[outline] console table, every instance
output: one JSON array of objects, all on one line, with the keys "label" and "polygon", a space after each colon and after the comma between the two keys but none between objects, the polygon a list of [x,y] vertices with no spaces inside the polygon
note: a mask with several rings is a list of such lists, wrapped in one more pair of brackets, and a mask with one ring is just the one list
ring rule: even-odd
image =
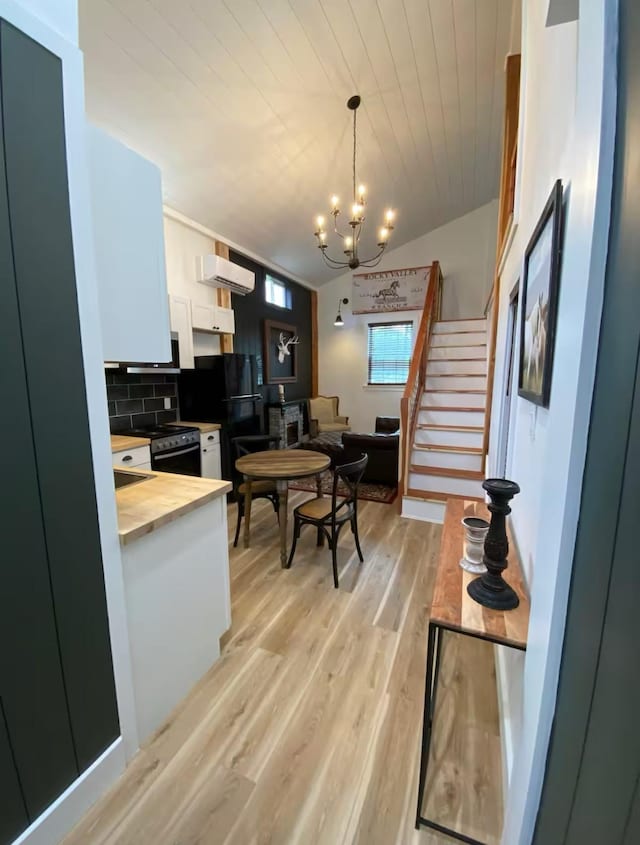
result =
[{"label": "console table", "polygon": [[471,845],[485,845],[478,840],[422,816],[422,809],[433,726],[440,665],[442,640],[446,631],[469,636],[520,650],[526,650],[530,604],[524,585],[520,564],[510,535],[509,567],[506,571],[506,579],[516,591],[520,599],[518,608],[508,611],[497,611],[479,605],[467,594],[467,584],[477,576],[467,572],[458,565],[463,555],[464,530],[460,522],[464,516],[478,516],[489,520],[490,514],[484,503],[449,498],[447,504],[429,623],[420,771],[416,815],[416,828],[424,825]]}]

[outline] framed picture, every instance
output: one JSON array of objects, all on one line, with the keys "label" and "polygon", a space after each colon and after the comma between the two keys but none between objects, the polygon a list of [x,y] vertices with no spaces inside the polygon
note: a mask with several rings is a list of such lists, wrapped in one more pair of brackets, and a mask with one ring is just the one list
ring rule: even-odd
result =
[{"label": "framed picture", "polygon": [[557,180],[526,249],[524,260],[523,282],[521,296],[521,338],[518,391],[519,395],[543,407],[548,407],[550,396],[559,284],[562,225],[562,182]]},{"label": "framed picture", "polygon": [[297,353],[298,336],[295,326],[270,320],[264,320],[264,372],[266,384],[292,383],[297,381],[298,358]]}]

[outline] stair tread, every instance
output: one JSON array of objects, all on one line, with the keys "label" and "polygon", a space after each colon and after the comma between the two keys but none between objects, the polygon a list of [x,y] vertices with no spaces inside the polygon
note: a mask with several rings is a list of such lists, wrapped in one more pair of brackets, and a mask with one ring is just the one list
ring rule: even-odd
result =
[{"label": "stair tread", "polygon": [[472,318],[464,318],[445,320],[437,320],[433,322],[436,324],[444,323],[465,322],[474,322],[479,321],[486,322],[488,317],[484,317]]},{"label": "stair tread", "polygon": [[435,393],[439,394],[443,393],[448,394],[456,393],[473,394],[480,394],[485,395],[487,390],[482,390],[475,388],[436,388],[434,389],[425,389],[422,393],[428,394]]},{"label": "stair tread", "polygon": [[487,378],[486,373],[428,373],[427,371],[426,377],[429,378]]},{"label": "stair tread", "polygon": [[410,464],[410,472],[425,475],[436,475],[454,478],[460,478],[472,480],[485,480],[485,475],[482,471],[476,470],[468,470],[418,465]]},{"label": "stair tread", "polygon": [[[485,359],[477,358],[460,358],[428,357],[427,362],[430,363],[436,363],[447,362],[452,363],[476,361],[480,361]],[[474,373],[469,375],[479,375]],[[466,348],[464,347],[454,347],[457,348]],[[439,348],[446,348],[444,347],[436,347]]]},{"label": "stair tread", "polygon": [[446,406],[428,405],[430,406],[421,406],[418,410],[427,411],[453,411],[483,413],[485,411],[484,407]]},{"label": "stair tread", "polygon": [[[485,347],[487,346],[486,342],[484,343],[462,344],[443,344],[439,345],[435,344],[431,344],[431,349],[438,348],[444,348],[448,349],[457,348],[464,348]],[[436,334],[431,337],[439,337],[446,336],[443,334]]]},{"label": "stair tread", "polygon": [[484,430],[483,426],[467,426],[453,425],[431,424],[423,424],[417,423],[416,428],[440,431],[452,431],[473,432],[482,433]]},{"label": "stair tread", "polygon": [[482,334],[483,331],[486,332],[486,329],[476,328],[471,328],[467,329],[458,329],[454,332],[436,332],[436,334]]},{"label": "stair tread", "polygon": [[464,454],[481,455],[483,451],[481,447],[462,446],[441,444],[424,444],[414,443],[412,448],[427,451],[434,451],[451,452]]},{"label": "stair tread", "polygon": [[462,499],[470,501],[484,501],[484,497],[475,497],[471,495],[453,494],[443,493],[439,491],[427,491],[414,488],[408,488],[404,496],[408,498],[423,500],[445,501],[449,498]]}]

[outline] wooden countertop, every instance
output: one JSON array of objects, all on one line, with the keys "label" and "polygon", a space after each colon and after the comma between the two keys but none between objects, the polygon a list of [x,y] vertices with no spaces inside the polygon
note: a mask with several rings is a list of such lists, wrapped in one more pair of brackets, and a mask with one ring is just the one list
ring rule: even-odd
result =
[{"label": "wooden countertop", "polygon": [[197,427],[202,433],[213,432],[211,431],[221,430],[221,425],[216,423],[206,422],[196,422],[190,421],[178,420],[177,424],[188,426]]},{"label": "wooden countertop", "polygon": [[117,489],[115,493],[118,517],[118,524],[120,543],[124,546],[193,510],[206,504],[230,491],[232,487],[230,482],[159,472],[143,470],[134,467],[130,469],[116,468],[123,472],[150,476],[150,480],[146,480]]},{"label": "wooden countertop", "polygon": [[508,567],[503,574],[505,579],[515,590],[520,600],[519,607],[508,611],[497,611],[480,605],[467,594],[467,584],[478,576],[463,570],[458,564],[463,555],[464,531],[461,521],[464,516],[477,516],[490,520],[490,514],[484,503],[450,497],[447,503],[431,611],[430,620],[445,627],[522,649],[526,648],[530,607],[530,602],[525,588],[518,554],[509,529],[507,529],[509,541]]},{"label": "wooden countertop", "polygon": [[136,437],[124,435],[115,435],[111,434],[111,447],[112,453],[115,453],[132,449],[143,446],[148,446],[150,443],[150,439],[143,437]]}]

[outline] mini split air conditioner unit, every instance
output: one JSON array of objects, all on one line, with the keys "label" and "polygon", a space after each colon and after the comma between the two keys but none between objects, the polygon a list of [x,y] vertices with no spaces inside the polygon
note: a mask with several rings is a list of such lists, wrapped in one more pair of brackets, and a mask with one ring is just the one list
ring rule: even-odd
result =
[{"label": "mini split air conditioner unit", "polygon": [[248,270],[222,257],[210,254],[196,258],[197,266],[197,278],[199,282],[215,287],[226,288],[237,294],[245,295],[253,291],[255,287],[255,274]]}]

